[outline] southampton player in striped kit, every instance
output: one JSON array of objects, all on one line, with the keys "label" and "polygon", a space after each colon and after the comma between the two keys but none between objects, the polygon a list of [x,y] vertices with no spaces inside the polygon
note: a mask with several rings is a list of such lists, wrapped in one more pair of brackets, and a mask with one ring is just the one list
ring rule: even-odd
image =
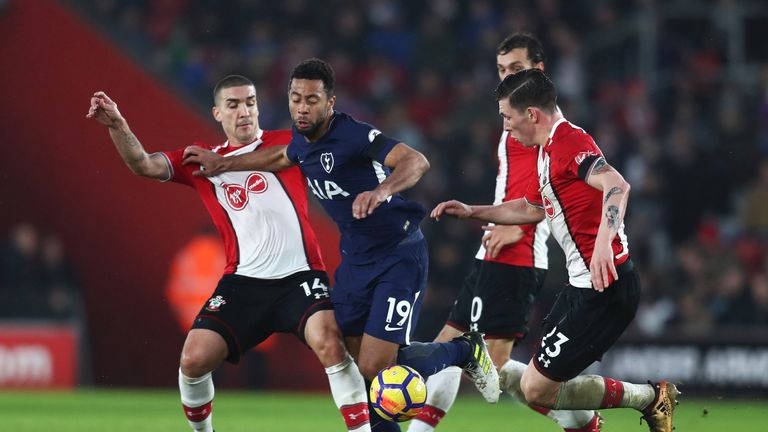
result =
[{"label": "southampton player in striped kit", "polygon": [[[110,136],[123,160],[135,174],[164,181],[172,181],[192,187],[199,195],[224,241],[226,260],[224,274],[211,297],[202,307],[187,336],[180,359],[179,384],[184,413],[194,431],[212,431],[213,371],[225,361],[236,364],[241,356],[275,332],[293,333],[314,351],[327,373],[333,397],[349,430],[370,431],[366,388],[362,375],[346,350],[332,312],[328,280],[315,234],[308,222],[305,178],[296,167],[277,173],[254,171],[225,173],[207,178],[193,176],[194,167],[182,165],[182,150],[147,154],[114,103],[104,92],[96,92],[91,99],[88,116],[108,127]],[[210,149],[227,158],[262,148],[286,145],[290,140],[290,130],[266,131],[259,128],[255,86],[245,77],[233,75],[223,79],[215,86],[213,115],[222,125],[227,141]]]},{"label": "southampton player in striped kit", "polygon": [[629,185],[619,173],[607,163],[591,136],[565,119],[556,107],[556,91],[552,82],[539,69],[531,69],[508,76],[496,89],[497,99],[505,130],[525,145],[538,147],[537,181],[530,184],[524,197],[494,206],[469,206],[457,201],[442,202],[430,213],[435,219],[445,214],[503,224],[536,223],[546,218],[553,234],[565,253],[570,285],[562,291],[544,323],[542,343],[522,375],[521,389],[528,403],[554,409],[588,409],[630,407],[640,411],[652,432],[670,432],[678,392],[674,384],[665,381],[655,384],[634,384],[596,375],[577,376],[612,346],[634,317],[640,299],[640,282],[629,253],[623,222],[628,199]]},{"label": "southampton player in striped kit", "polygon": [[[549,228],[545,220],[536,224],[487,226],[472,268],[465,280],[446,324],[435,340],[441,342],[449,340],[470,329],[484,333],[492,359],[499,371],[501,389],[524,403],[519,381],[527,365],[509,358],[515,343],[527,334],[527,324],[535,296],[541,290],[548,265],[546,240],[549,236]],[[537,148],[525,146],[504,130],[497,151],[499,165],[495,191],[494,205],[523,197],[529,182],[536,181]],[[409,432],[432,432],[455,401],[460,382],[460,370],[452,366],[427,379],[428,392],[427,405],[410,425]],[[544,52],[541,44],[534,36],[524,33],[515,33],[504,39],[497,48],[496,61],[499,80],[518,71],[534,68],[544,70]],[[593,410],[561,411],[532,406],[536,411],[548,416],[567,432],[598,432],[601,422],[600,418]]]},{"label": "southampton player in striped kit", "polygon": [[[234,158],[225,158],[197,147],[187,148],[185,163],[204,166],[203,175],[214,175],[228,170],[257,169],[276,171],[298,165],[306,176],[311,190],[338,226],[341,234],[341,263],[335,274],[335,284],[331,298],[341,331],[364,376],[370,381],[383,368],[398,363],[410,366],[426,377],[449,366],[461,366],[489,402],[496,402],[499,396],[498,375],[491,361],[481,334],[468,332],[444,343],[411,343],[410,338],[417,319],[427,279],[428,260],[426,243],[418,226],[426,212],[422,206],[401,196],[399,192],[413,186],[430,166],[425,157],[404,143],[388,137],[376,128],[335,110],[334,74],[330,64],[318,59],[308,59],[293,69],[289,82],[289,107],[294,124],[292,141],[287,147],[266,149]],[[398,424],[379,420],[371,412],[372,430],[399,430]]]}]

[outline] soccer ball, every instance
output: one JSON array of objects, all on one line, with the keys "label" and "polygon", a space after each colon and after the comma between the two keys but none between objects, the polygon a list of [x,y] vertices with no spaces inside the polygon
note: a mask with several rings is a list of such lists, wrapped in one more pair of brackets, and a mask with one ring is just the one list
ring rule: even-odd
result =
[{"label": "soccer ball", "polygon": [[425,405],[427,394],[425,382],[419,373],[410,367],[402,365],[394,365],[380,371],[372,383],[370,389],[370,401],[375,411],[383,418],[387,420],[400,422],[409,420],[419,414]]}]

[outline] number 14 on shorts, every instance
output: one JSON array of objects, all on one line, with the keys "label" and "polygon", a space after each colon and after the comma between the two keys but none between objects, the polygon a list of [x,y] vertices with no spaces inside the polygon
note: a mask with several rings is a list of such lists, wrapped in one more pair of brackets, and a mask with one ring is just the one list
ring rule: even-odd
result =
[{"label": "number 14 on shorts", "polygon": [[[545,348],[544,353],[541,353],[538,359],[544,367],[548,367],[550,362],[549,358],[557,357],[561,352],[561,346],[570,339],[562,333],[557,331],[556,325],[547,335],[542,338],[541,346]],[[552,336],[556,336],[557,340],[549,344],[547,342]]]},{"label": "number 14 on shorts", "polygon": [[329,298],[329,289],[319,278],[315,278],[313,282],[311,288],[308,281],[303,282],[300,285],[304,290],[306,296],[314,296],[315,299]]}]

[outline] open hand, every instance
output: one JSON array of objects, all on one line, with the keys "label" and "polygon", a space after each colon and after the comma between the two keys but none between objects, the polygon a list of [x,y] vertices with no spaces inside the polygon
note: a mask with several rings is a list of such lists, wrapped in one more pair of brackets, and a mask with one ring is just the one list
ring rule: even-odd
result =
[{"label": "open hand", "polygon": [[606,288],[614,281],[618,279],[618,275],[614,263],[613,250],[610,244],[611,243],[596,241],[595,246],[590,264],[590,269],[592,285],[595,290],[601,292]]},{"label": "open hand", "polygon": [[375,209],[389,197],[383,192],[376,189],[372,191],[368,191],[358,194],[355,199],[352,206],[353,217],[356,219],[362,219],[372,214]]},{"label": "open hand", "polygon": [[486,225],[481,228],[486,231],[482,238],[482,242],[488,253],[491,258],[496,258],[501,250],[506,246],[517,242],[524,237],[525,233],[519,226],[513,225]]},{"label": "open hand", "polygon": [[451,200],[449,201],[441,202],[434,208],[430,214],[430,217],[439,221],[440,216],[446,214],[462,218],[466,218],[472,216],[472,211],[471,207],[457,200]]}]

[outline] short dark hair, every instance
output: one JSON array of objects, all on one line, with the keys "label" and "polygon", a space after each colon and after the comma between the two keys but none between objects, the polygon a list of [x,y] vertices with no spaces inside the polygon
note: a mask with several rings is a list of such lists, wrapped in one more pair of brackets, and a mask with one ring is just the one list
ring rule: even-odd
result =
[{"label": "short dark hair", "polygon": [[333,95],[335,83],[335,74],[333,69],[330,64],[323,60],[316,58],[311,58],[303,61],[293,69],[289,79],[289,89],[292,79],[322,80],[325,92],[329,97]]},{"label": "short dark hair", "polygon": [[228,75],[220,80],[215,86],[213,90],[213,96],[214,104],[216,103],[216,99],[220,92],[222,90],[226,88],[244,86],[253,86],[255,91],[255,86],[252,81],[245,77],[240,75]]},{"label": "short dark hair", "polygon": [[525,48],[528,54],[528,58],[533,63],[540,63],[545,61],[545,54],[541,43],[533,34],[518,32],[508,36],[497,46],[497,55],[504,55],[514,49],[521,48]]},{"label": "short dark hair", "polygon": [[529,107],[536,107],[551,113],[555,111],[557,102],[557,94],[556,89],[553,83],[542,70],[534,68],[532,69],[524,70],[507,76],[497,87],[495,91],[497,100],[508,99],[510,106],[518,111],[522,111]]}]

